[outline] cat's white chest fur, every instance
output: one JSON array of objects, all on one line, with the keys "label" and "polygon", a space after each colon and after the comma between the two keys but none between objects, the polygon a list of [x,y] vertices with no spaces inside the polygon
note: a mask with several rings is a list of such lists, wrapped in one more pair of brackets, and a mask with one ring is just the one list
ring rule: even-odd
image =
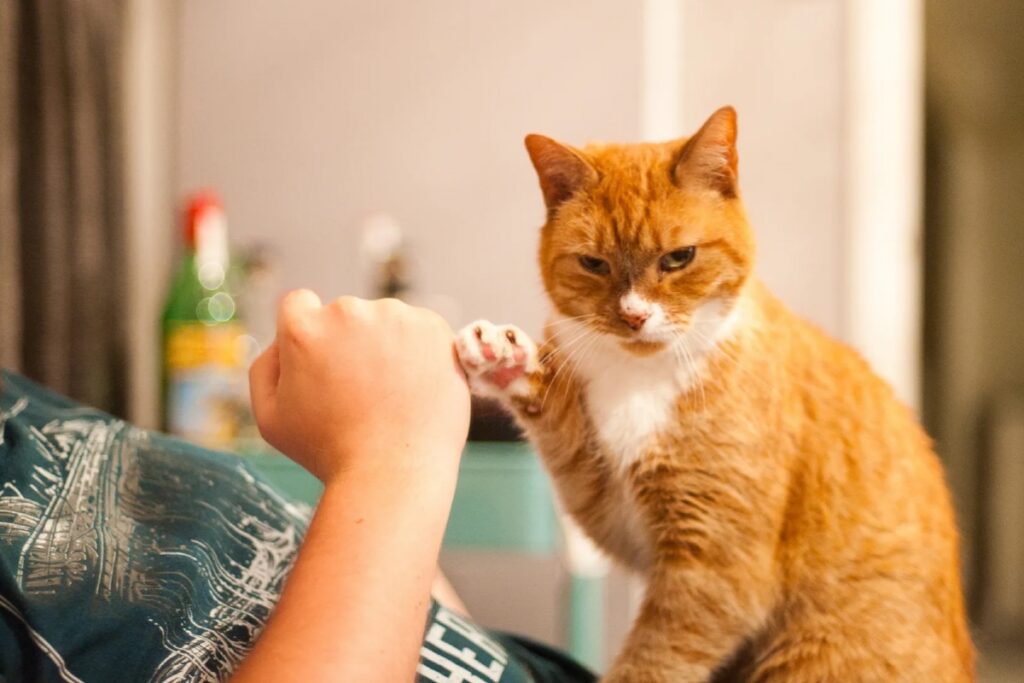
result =
[{"label": "cat's white chest fur", "polygon": [[[581,352],[573,370],[583,382],[587,409],[600,441],[617,466],[623,471],[650,449],[657,436],[672,426],[680,396],[701,380],[705,368],[704,359],[716,342],[731,334],[735,326],[737,312],[718,301],[709,301],[699,308],[693,317],[691,330],[675,335],[671,344],[662,351],[648,356],[639,356],[624,349],[618,338],[603,335],[587,345]],[[583,326],[570,322],[561,326],[557,338],[579,339]]]},{"label": "cat's white chest fur", "polygon": [[678,360],[672,352],[666,352],[647,357],[636,357],[615,346],[616,342],[608,340],[581,362],[578,371],[585,383],[586,405],[600,441],[610,455],[618,460],[618,465],[624,469],[649,449],[654,438],[668,426],[674,414],[679,396],[684,387],[686,378],[681,376]]}]

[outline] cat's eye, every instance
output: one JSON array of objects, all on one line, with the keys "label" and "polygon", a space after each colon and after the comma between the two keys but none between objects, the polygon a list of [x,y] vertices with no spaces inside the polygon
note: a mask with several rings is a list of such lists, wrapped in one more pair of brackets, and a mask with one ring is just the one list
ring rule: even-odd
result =
[{"label": "cat's eye", "polygon": [[695,255],[696,247],[692,246],[672,251],[663,255],[659,262],[659,267],[662,272],[671,272],[679,270],[685,267],[691,263]]},{"label": "cat's eye", "polygon": [[579,264],[586,270],[592,273],[600,275],[604,275],[610,273],[610,268],[608,262],[602,259],[585,255],[579,255]]}]

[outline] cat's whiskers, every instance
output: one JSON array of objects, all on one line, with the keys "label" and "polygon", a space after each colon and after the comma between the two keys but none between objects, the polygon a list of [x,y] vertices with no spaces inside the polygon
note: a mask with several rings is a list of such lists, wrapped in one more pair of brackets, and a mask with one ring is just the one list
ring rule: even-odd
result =
[{"label": "cat's whiskers", "polygon": [[541,409],[543,409],[546,404],[548,397],[555,388],[561,375],[564,384],[568,387],[571,375],[563,375],[574,357],[583,349],[587,341],[593,333],[588,330],[582,336],[582,341],[578,342],[571,350],[556,349],[557,353],[562,356],[559,361],[559,365],[554,374],[549,381],[542,400]]},{"label": "cat's whiskers", "polygon": [[[702,400],[702,412],[707,412],[707,402],[703,378],[697,363],[692,355],[686,342],[685,335],[673,330],[672,333],[678,344],[672,347],[677,350],[677,356],[680,351],[685,358],[691,380],[691,382],[695,382],[700,391]],[[694,389],[691,385],[690,390]]]},{"label": "cat's whiskers", "polygon": [[552,323],[556,325],[563,323],[570,323],[573,321],[581,321],[584,319],[591,317],[597,317],[599,313],[582,313],[578,315],[563,315],[560,313],[555,313],[555,315],[552,319]]},{"label": "cat's whiskers", "polygon": [[[555,352],[564,356],[559,362],[559,366],[550,380],[542,401],[541,407],[542,411],[551,392],[555,387],[559,376],[563,374],[574,358],[581,359],[580,353],[591,347],[598,338],[598,332],[585,327],[582,332],[573,338],[568,344],[555,346]],[[569,380],[572,376],[572,370],[567,375],[563,375],[563,382],[568,392]],[[578,364],[573,365],[573,372]]]},{"label": "cat's whiskers", "polygon": [[738,358],[731,354],[725,345],[721,344],[716,344],[695,329],[690,331],[702,340],[701,341],[709,345],[711,350],[707,353],[707,358],[709,362],[719,357],[731,362],[735,370],[742,374],[746,378],[751,379],[757,382],[774,393],[777,391],[777,385],[773,382],[767,381],[765,377],[755,373],[742,364]]},{"label": "cat's whiskers", "polygon": [[706,362],[710,363],[720,357],[733,363],[734,368],[747,376],[756,378],[763,382],[763,378],[757,377],[739,361],[739,359],[731,354],[724,345],[713,343],[715,342],[693,328],[689,332],[698,337],[701,342],[708,345],[709,349],[706,355]]},{"label": "cat's whiskers", "polygon": [[673,338],[673,343],[671,346],[676,362],[681,366],[685,363],[685,358],[683,357],[679,338],[677,333],[674,331],[672,332]]},{"label": "cat's whiskers", "polygon": [[553,333],[556,344],[554,348],[554,353],[565,353],[581,342],[588,335],[596,332],[585,325],[581,325],[581,329],[574,330],[577,334],[573,337],[568,342],[562,343],[558,340],[559,333]]},{"label": "cat's whiskers", "polygon": [[704,344],[708,345],[709,349],[706,355],[709,361],[720,355],[736,364],[737,368],[746,371],[746,368],[740,364],[739,360],[729,352],[727,346],[723,344],[718,344],[695,329],[692,329],[688,331],[695,335]]},{"label": "cat's whiskers", "polygon": [[[583,325],[582,329],[575,330],[576,334],[570,339],[564,343],[559,340],[559,333],[553,333],[548,341],[553,341],[552,354],[569,357],[575,348],[579,347],[593,331],[589,328]],[[565,359],[560,362],[559,368],[556,372],[556,377],[561,368]]]},{"label": "cat's whiskers", "polygon": [[553,328],[571,323],[576,323],[585,322],[599,317],[600,314],[592,313],[569,317],[559,317],[545,324],[545,329]]},{"label": "cat's whiskers", "polygon": [[572,366],[563,378],[563,383],[565,387],[563,394],[563,398],[567,398],[569,389],[572,385],[571,381],[576,372],[587,358],[589,353],[591,352],[601,339],[601,333],[595,332],[590,338],[589,343],[582,347],[572,363]]},{"label": "cat's whiskers", "polygon": [[[695,369],[701,393],[704,411],[706,412],[707,408],[707,402],[705,384],[705,379],[708,371],[707,354],[706,352],[702,354],[700,361],[702,365]],[[689,354],[690,352],[684,335],[684,348]]]}]

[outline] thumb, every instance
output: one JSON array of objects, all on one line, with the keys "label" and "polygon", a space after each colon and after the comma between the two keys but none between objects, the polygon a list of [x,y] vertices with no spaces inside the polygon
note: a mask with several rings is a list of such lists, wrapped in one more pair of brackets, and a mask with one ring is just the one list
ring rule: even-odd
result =
[{"label": "thumb", "polygon": [[261,432],[266,438],[266,431],[272,421],[276,406],[276,398],[280,372],[279,351],[276,341],[263,351],[252,364],[249,371],[249,377],[250,397],[254,416]]}]

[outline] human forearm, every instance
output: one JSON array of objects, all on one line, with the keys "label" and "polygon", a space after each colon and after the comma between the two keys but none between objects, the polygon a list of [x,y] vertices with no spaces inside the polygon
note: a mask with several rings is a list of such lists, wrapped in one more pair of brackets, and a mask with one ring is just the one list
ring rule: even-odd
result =
[{"label": "human forearm", "polygon": [[280,600],[255,648],[238,672],[236,680],[393,682],[413,679],[440,543],[452,501],[459,458],[469,425],[469,398],[465,378],[455,361],[451,329],[438,315],[391,300],[372,302],[346,297],[325,305],[310,291],[298,290],[281,299],[276,338],[249,369],[253,411],[264,439],[325,482],[325,491]]},{"label": "human forearm", "polygon": [[457,456],[447,452],[416,456],[424,464],[393,472],[374,470],[343,472],[328,484],[279,603],[255,647],[236,676],[235,681],[261,680],[294,681],[348,680],[393,682],[413,679],[439,549],[454,492]]}]

